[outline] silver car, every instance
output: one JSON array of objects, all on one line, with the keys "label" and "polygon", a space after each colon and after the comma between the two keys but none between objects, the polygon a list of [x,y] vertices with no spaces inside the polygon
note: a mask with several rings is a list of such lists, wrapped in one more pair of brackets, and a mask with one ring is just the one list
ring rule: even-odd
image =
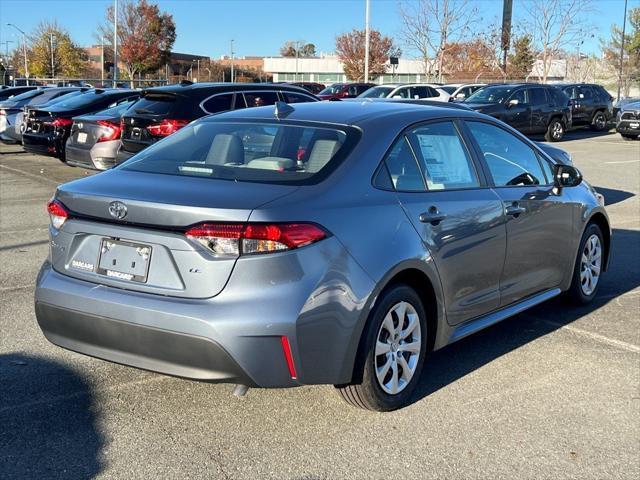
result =
[{"label": "silver car", "polygon": [[240,110],[202,118],[106,172],[59,186],[48,207],[51,220],[50,254],[38,275],[35,302],[36,317],[45,336],[57,345],[106,360],[191,379],[238,384],[238,394],[246,387],[290,387],[312,384],[333,384],[349,404],[373,410],[391,410],[408,404],[429,353],[562,293],[581,304],[593,300],[610,256],[611,233],[603,202],[574,166],[561,165],[525,137],[499,121],[465,109],[384,102],[321,102]]}]

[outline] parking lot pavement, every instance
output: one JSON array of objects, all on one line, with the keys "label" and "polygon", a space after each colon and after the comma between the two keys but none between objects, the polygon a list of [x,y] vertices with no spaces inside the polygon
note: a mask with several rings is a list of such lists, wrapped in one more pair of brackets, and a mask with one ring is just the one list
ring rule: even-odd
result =
[{"label": "parking lot pavement", "polygon": [[57,348],[47,342],[37,327],[32,306],[34,278],[47,250],[47,216],[43,207],[58,183],[91,174],[52,159],[24,154],[16,147],[0,146],[0,478],[290,478],[294,479],[351,478],[590,478],[640,478],[640,142],[623,142],[618,135],[572,132],[559,146],[569,151],[588,181],[604,193],[614,228],[613,260],[594,305],[577,309],[555,299],[430,356],[413,405],[390,414],[374,414],[347,407],[329,386],[279,390],[252,389],[242,400],[231,396],[232,387],[181,380],[104,362]]}]

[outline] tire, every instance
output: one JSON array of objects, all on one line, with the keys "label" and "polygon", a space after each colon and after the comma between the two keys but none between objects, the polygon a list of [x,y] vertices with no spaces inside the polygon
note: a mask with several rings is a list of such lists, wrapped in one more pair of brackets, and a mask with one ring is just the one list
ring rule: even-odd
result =
[{"label": "tire", "polygon": [[594,113],[590,127],[592,130],[600,132],[607,130],[607,119],[603,111],[598,111]]},{"label": "tire", "polygon": [[545,140],[552,142],[556,142],[561,141],[563,137],[565,132],[565,128],[564,124],[561,120],[557,118],[552,118],[547,128],[545,135]]},{"label": "tire", "polygon": [[[355,407],[377,411],[391,411],[407,405],[420,377],[427,351],[427,342],[428,336],[425,310],[417,293],[407,285],[401,284],[392,287],[382,293],[376,305],[369,316],[354,368],[353,383],[335,386],[345,401]],[[400,337],[392,337],[390,325],[397,334],[401,319],[403,328],[400,329]],[[376,349],[383,344],[382,353],[376,354]],[[413,347],[404,350],[403,345]],[[394,374],[396,393],[392,393],[394,388]],[[402,339],[403,331],[407,338]]]},{"label": "tire", "polygon": [[[570,301],[578,305],[585,305],[591,302],[595,297],[599,289],[602,277],[602,268],[604,263],[605,253],[602,233],[599,226],[592,223],[587,226],[581,239],[579,248],[574,266],[573,276],[571,286],[567,292],[567,296]],[[593,277],[595,269],[592,267],[597,267],[597,276],[595,279],[595,284],[588,284],[590,277],[593,281]],[[591,256],[594,246],[594,238],[597,238],[597,246],[598,250]],[[589,272],[583,274],[588,268]],[[597,257],[597,262],[592,261]],[[586,267],[591,263],[591,267]]]}]

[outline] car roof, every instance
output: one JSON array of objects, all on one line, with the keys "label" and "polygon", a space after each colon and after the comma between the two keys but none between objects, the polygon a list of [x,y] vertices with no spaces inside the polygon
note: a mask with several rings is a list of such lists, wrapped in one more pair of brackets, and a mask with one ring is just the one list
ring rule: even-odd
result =
[{"label": "car roof", "polygon": [[367,98],[360,101],[315,102],[293,104],[289,112],[276,117],[274,106],[258,107],[227,112],[210,117],[218,119],[274,120],[278,118],[283,119],[358,126],[363,126],[371,122],[383,122],[393,119],[397,120],[402,119],[405,125],[434,118],[458,116],[466,116],[477,117],[481,115],[468,109],[452,107],[451,104],[440,102],[430,102],[414,103],[383,101],[372,101]]},{"label": "car roof", "polygon": [[190,92],[205,94],[219,92],[230,92],[252,90],[286,90],[294,92],[300,92],[310,94],[308,91],[301,87],[294,85],[283,83],[224,83],[220,82],[216,83],[212,82],[198,83],[183,82],[183,83],[164,86],[147,88],[143,90],[143,94],[149,92],[161,92],[178,94],[182,94]]}]

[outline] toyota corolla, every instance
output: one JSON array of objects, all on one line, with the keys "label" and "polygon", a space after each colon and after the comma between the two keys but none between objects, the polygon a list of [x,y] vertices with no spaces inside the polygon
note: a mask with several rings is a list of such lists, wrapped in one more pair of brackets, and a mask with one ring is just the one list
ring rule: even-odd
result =
[{"label": "toyota corolla", "polygon": [[349,404],[373,410],[391,410],[407,404],[431,352],[558,295],[586,304],[596,296],[609,256],[611,231],[602,200],[574,166],[558,163],[535,144],[502,122],[477,113],[440,104],[418,105],[364,101],[287,104],[231,112],[200,119],[109,171],[59,186],[48,206],[50,217],[50,253],[39,274],[35,296],[36,316],[45,337],[58,346],[114,362],[196,380],[235,383],[240,394],[248,387],[290,387],[313,384],[333,384]]}]

